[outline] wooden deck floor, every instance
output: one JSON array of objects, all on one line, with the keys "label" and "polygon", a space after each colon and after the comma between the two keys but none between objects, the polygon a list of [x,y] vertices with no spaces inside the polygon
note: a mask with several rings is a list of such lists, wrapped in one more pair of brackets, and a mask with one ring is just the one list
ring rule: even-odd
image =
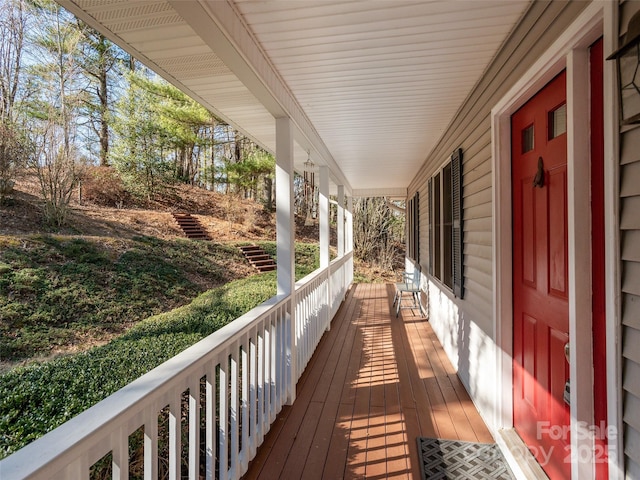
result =
[{"label": "wooden deck floor", "polygon": [[411,315],[412,310],[404,310],[398,319],[390,312],[394,286],[377,284],[358,284],[353,287],[333,322],[331,329],[323,338],[298,385],[297,398],[293,406],[283,408],[245,477],[267,479],[420,478],[416,437],[424,436],[471,441],[494,442],[490,434],[457,376],[427,321]]}]

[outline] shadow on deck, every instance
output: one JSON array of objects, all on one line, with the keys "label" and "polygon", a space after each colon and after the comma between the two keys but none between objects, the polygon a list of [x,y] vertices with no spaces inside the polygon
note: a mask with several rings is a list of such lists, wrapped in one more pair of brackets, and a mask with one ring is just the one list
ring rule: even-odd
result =
[{"label": "shadow on deck", "polygon": [[428,321],[412,315],[412,310],[403,310],[399,319],[392,313],[393,285],[359,284],[353,286],[297,385],[297,398],[293,406],[282,409],[244,478],[330,479],[345,478],[421,478],[415,437],[424,436],[467,441],[493,442],[492,437],[447,358]]}]

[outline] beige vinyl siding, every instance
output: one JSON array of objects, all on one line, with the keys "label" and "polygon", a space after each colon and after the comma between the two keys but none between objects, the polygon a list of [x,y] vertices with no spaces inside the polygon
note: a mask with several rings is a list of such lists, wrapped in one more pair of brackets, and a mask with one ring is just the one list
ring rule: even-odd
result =
[{"label": "beige vinyl siding", "polygon": [[[623,396],[622,400],[624,431],[625,474],[628,479],[640,479],[640,348],[640,272],[640,127],[624,129],[620,136],[620,229],[622,272],[621,284],[622,292],[622,376]],[[640,2],[621,2],[619,18],[621,42],[629,20],[640,8]]]},{"label": "beige vinyl siding", "polygon": [[[500,422],[493,410],[499,394],[495,392],[491,366],[491,353],[497,334],[494,329],[493,307],[494,291],[493,224],[492,145],[491,110],[523,76],[538,59],[581,13],[589,2],[534,2],[506,41],[433,150],[429,155],[408,188],[410,197],[416,191],[425,192],[428,179],[433,175],[458,147],[462,149],[463,224],[464,228],[463,251],[464,299],[455,298],[435,281],[430,291],[430,313],[440,314],[432,319],[436,332],[452,361],[458,368],[458,374],[488,422]],[[424,253],[421,257],[424,272],[428,272],[428,220],[421,223],[421,245]],[[426,218],[428,215],[428,202],[420,202]],[[458,308],[448,308],[443,298],[449,299]],[[439,287],[446,295],[436,294]]]},{"label": "beige vinyl siding", "polygon": [[[622,291],[623,378],[623,390],[624,452],[625,450],[627,478],[640,478],[633,476],[632,471],[640,475],[640,352],[638,348],[640,344],[640,182],[637,176],[640,171],[640,138],[637,134],[640,128],[621,134],[622,151],[620,173],[621,177],[620,208],[621,229]],[[636,145],[630,149],[630,144]]]},{"label": "beige vinyl siding", "polygon": [[[640,343],[640,296],[626,293],[623,286],[623,301],[622,305],[623,323],[623,368],[624,376],[623,387],[624,391],[623,402],[623,420],[625,424],[624,439],[624,448],[626,459],[626,468],[627,478],[632,479],[640,478],[640,356],[638,347]],[[637,236],[639,231],[625,231],[623,235],[623,245],[628,239],[630,233]],[[625,255],[623,246],[623,268],[630,262]]]},{"label": "beige vinyl siding", "polygon": [[[463,163],[464,277],[465,297],[460,302],[461,307],[475,316],[474,321],[486,332],[492,332],[493,273],[492,268],[492,227],[491,108],[504,96],[508,90],[581,12],[588,2],[554,2],[550,3],[535,2],[506,42],[452,122],[436,147],[429,155],[416,177],[409,187],[409,196],[419,189],[421,197],[426,199],[426,181],[459,146],[463,151]],[[428,262],[428,202],[421,202],[421,262],[425,267]]]}]

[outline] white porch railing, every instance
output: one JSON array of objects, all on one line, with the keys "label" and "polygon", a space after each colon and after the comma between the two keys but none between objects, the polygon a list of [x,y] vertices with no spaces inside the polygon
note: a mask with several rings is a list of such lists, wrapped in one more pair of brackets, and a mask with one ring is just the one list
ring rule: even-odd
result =
[{"label": "white porch railing", "polygon": [[351,252],[331,263],[330,270],[331,300],[329,304],[331,308],[330,314],[330,318],[333,318],[337,312],[339,307],[346,295],[348,287],[353,281],[353,253]]},{"label": "white porch railing", "polygon": [[296,344],[297,360],[296,369],[299,378],[308,363],[324,332],[329,329],[330,324],[345,296],[348,286],[352,283],[353,275],[352,269],[353,267],[352,254],[350,253],[333,261],[328,269],[318,270],[296,283],[296,309],[295,313],[296,329]]},{"label": "white porch railing", "polygon": [[[295,383],[288,382],[288,347],[292,301],[287,295],[272,298],[115,393],[76,417],[0,462],[1,480],[66,478],[75,480],[88,478],[97,466],[115,479],[129,479],[131,469],[135,475],[154,480],[166,474],[171,479],[180,478],[188,472],[189,478],[237,479],[243,475]],[[318,270],[296,284],[295,328],[297,371],[301,374],[344,297],[352,279],[352,252],[331,263],[328,269]],[[130,466],[130,451],[135,448],[143,450],[143,466]]]}]

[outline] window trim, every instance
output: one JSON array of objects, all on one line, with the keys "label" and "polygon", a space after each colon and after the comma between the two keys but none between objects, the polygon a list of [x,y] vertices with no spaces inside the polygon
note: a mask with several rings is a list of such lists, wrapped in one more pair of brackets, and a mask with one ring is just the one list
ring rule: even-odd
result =
[{"label": "window trim", "polygon": [[408,248],[407,249],[407,256],[418,264],[420,260],[420,224],[419,217],[420,213],[419,206],[419,192],[416,192],[412,198],[408,200],[406,211],[407,233]]},{"label": "window trim", "polygon": [[[427,192],[429,207],[429,266],[428,271],[430,276],[448,289],[452,291],[456,297],[463,298],[464,293],[463,256],[463,211],[462,178],[462,148],[457,148],[449,158],[427,181]],[[450,170],[450,188],[444,188],[445,177],[449,177]],[[450,198],[445,198],[446,191],[450,194]],[[449,231],[451,236],[446,236]],[[445,279],[445,273],[449,274]]]}]

